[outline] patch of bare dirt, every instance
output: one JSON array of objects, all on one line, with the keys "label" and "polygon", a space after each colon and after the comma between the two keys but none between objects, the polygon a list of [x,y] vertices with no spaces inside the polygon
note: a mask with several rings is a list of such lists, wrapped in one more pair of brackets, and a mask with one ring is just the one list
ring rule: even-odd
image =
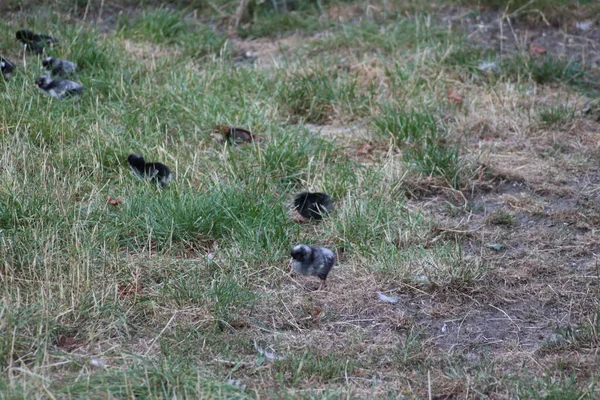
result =
[{"label": "patch of bare dirt", "polygon": [[524,53],[531,51],[540,54],[546,53],[582,62],[589,68],[600,69],[600,26],[597,19],[582,16],[582,20],[573,20],[563,26],[558,27],[548,22],[544,22],[535,25],[521,21],[513,16],[506,16],[502,13],[486,10],[474,13],[472,9],[457,8],[448,10],[446,15],[443,19],[447,22],[455,23],[468,32],[469,41],[477,46],[487,50],[492,50],[501,55],[518,51]]}]

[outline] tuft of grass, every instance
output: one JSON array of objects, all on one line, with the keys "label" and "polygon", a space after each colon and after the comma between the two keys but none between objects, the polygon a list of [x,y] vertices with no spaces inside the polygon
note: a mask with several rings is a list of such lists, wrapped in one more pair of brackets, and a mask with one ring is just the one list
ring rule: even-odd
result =
[{"label": "tuft of grass", "polygon": [[282,385],[291,385],[296,386],[306,381],[328,382],[335,381],[343,378],[345,374],[353,374],[355,370],[355,360],[348,358],[342,359],[334,354],[325,355],[315,354],[311,351],[306,351],[299,354],[290,354],[285,359],[274,362],[274,368],[277,378]]},{"label": "tuft of grass", "polygon": [[373,121],[378,134],[384,137],[391,136],[394,140],[397,147],[402,153],[405,161],[412,164],[419,172],[431,176],[440,176],[447,180],[453,187],[457,187],[461,177],[462,164],[459,153],[459,143],[452,140],[445,129],[436,119],[433,113],[426,111],[421,112],[415,111],[400,110],[387,105],[382,107],[381,114],[375,117]]},{"label": "tuft of grass", "polygon": [[188,34],[191,29],[191,25],[187,23],[180,12],[160,7],[150,11],[145,11],[139,16],[131,20],[127,16],[120,18],[119,23],[118,30],[121,35],[132,37],[155,43],[177,43],[180,39]]},{"label": "tuft of grass", "polygon": [[504,226],[509,227],[515,225],[516,222],[513,215],[505,211],[501,210],[497,210],[492,213],[486,217],[486,223],[493,225]]},{"label": "tuft of grass", "polygon": [[238,33],[242,38],[259,37],[273,37],[291,33],[295,31],[300,31],[306,33],[326,28],[329,23],[321,18],[322,14],[321,4],[316,0],[294,1],[285,0],[255,1],[253,0],[248,2],[245,12],[242,25],[238,27]]},{"label": "tuft of grass", "polygon": [[[150,11],[145,11],[140,15],[136,17],[122,16],[118,21],[118,31],[120,36],[161,45],[176,45],[181,51],[183,57],[199,58],[213,54],[219,54],[227,41],[227,36],[217,31],[212,25],[195,23],[187,18],[182,12],[161,7]],[[225,55],[233,54],[233,49],[226,48]]]},{"label": "tuft of grass", "polygon": [[568,61],[557,58],[551,55],[545,55],[540,57],[517,56],[503,60],[500,64],[500,69],[504,75],[518,81],[530,79],[539,84],[546,84],[558,82],[566,83],[574,86],[581,85],[585,76],[585,72],[580,63],[573,61]]},{"label": "tuft of grass", "polygon": [[479,0],[459,0],[459,3],[466,5],[474,5],[488,7],[496,11],[501,11],[510,16],[511,18],[535,24],[541,24],[545,25],[549,22],[557,26],[571,20],[580,20],[593,17],[600,9],[600,5],[593,0],[579,0],[575,1],[569,0]]},{"label": "tuft of grass", "polygon": [[356,80],[347,76],[333,76],[324,70],[316,69],[305,72],[295,73],[286,78],[286,82],[278,93],[278,100],[281,105],[282,110],[309,123],[324,123],[331,120],[340,112],[340,108],[353,108],[359,97]]}]

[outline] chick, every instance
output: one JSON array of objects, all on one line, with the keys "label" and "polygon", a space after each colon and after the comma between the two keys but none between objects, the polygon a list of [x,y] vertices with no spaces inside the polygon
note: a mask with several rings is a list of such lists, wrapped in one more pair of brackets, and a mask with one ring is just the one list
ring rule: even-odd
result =
[{"label": "chick", "polygon": [[250,143],[259,139],[249,131],[245,129],[241,128],[231,127],[227,125],[219,124],[221,125],[216,125],[211,134],[212,137],[216,137],[222,143],[227,141],[233,144],[237,144]]},{"label": "chick", "polygon": [[52,57],[48,57],[42,61],[42,67],[47,70],[51,72],[51,74],[55,76],[59,76],[63,77],[72,73],[78,69],[77,64],[70,61],[58,59]]},{"label": "chick", "polygon": [[46,46],[53,47],[56,43],[55,39],[47,35],[40,34],[36,34],[30,30],[26,29],[22,29],[17,31],[15,36],[17,40],[21,42],[23,46],[26,51],[32,51],[38,54],[42,54]]},{"label": "chick", "polygon": [[142,155],[132,154],[128,158],[128,162],[131,169],[137,176],[143,179],[147,179],[161,187],[164,187],[172,181],[173,175],[167,166],[158,162],[146,163]]},{"label": "chick", "polygon": [[36,79],[35,84],[43,91],[47,94],[54,98],[58,99],[62,99],[66,97],[74,96],[79,95],[83,92],[84,88],[83,86],[75,82],[67,80],[53,80],[47,76],[42,76]]},{"label": "chick", "polygon": [[335,262],[335,254],[329,249],[322,247],[313,247],[303,244],[299,244],[292,249],[291,256],[293,259],[293,267],[296,272],[302,275],[318,276],[321,280],[321,288],[326,287],[326,279]]},{"label": "chick", "polygon": [[2,75],[5,80],[7,80],[10,78],[15,67],[13,63],[6,59],[2,57],[0,57],[0,68]]},{"label": "chick", "polygon": [[294,210],[305,220],[311,219],[320,220],[326,215],[332,212],[334,208],[333,203],[328,195],[324,193],[316,193],[302,192],[295,197],[294,202]]}]

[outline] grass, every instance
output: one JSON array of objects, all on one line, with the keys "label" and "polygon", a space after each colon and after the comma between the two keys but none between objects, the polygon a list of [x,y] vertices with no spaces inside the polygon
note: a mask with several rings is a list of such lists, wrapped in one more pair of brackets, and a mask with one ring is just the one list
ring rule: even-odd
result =
[{"label": "grass", "polygon": [[[593,222],[600,219],[596,206],[597,145],[595,121],[578,112],[594,95],[585,85],[597,73],[575,56],[565,59],[550,52],[541,57],[479,47],[467,39],[467,30],[443,23],[447,10],[409,2],[249,2],[234,38],[231,32],[238,2],[173,2],[155,8],[149,3],[119,15],[108,1],[99,19],[99,1],[86,4],[57,1],[47,11],[27,12],[29,4],[8,4],[10,17],[0,22],[2,54],[19,65],[14,77],[0,86],[0,398],[126,397],[159,398],[472,398],[596,398],[599,373],[593,352],[598,342],[598,273]],[[82,70],[72,78],[86,87],[82,98],[57,102],[31,85],[40,72],[38,56],[21,54],[11,35],[24,26],[56,36],[61,44],[48,54],[77,62]],[[339,256],[325,290],[317,290],[318,278],[289,275],[289,251],[297,243],[326,246]],[[335,212],[321,223],[298,223],[288,214],[294,195],[303,190],[327,192],[335,201]],[[134,152],[169,165],[176,178],[162,190],[133,176],[125,159]],[[253,144],[234,146],[217,143],[209,134],[216,123],[248,128],[261,139]],[[235,55],[249,50],[259,59],[254,63],[237,63]],[[397,305],[380,300],[377,292],[399,299]],[[478,68],[485,61],[497,63],[493,72]]]},{"label": "grass", "polygon": [[451,143],[448,135],[436,120],[432,112],[428,112],[396,110],[388,106],[383,109],[381,115],[374,119],[374,123],[380,135],[385,136],[390,135],[406,161],[415,165],[416,170],[430,176],[440,176],[447,180],[455,188],[458,184],[462,167],[459,152],[459,143]]}]

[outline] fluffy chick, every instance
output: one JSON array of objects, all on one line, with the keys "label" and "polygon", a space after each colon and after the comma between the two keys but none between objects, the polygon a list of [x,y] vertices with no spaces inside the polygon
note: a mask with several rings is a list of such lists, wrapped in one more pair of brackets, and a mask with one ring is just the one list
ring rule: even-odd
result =
[{"label": "fluffy chick", "polygon": [[36,79],[35,84],[43,91],[47,94],[54,98],[58,99],[62,99],[66,97],[81,95],[83,93],[84,87],[78,83],[68,80],[53,80],[47,76],[42,76]]},{"label": "fluffy chick", "polygon": [[233,144],[237,144],[250,143],[259,139],[249,131],[245,129],[241,128],[233,127],[227,125],[219,124],[221,125],[216,125],[211,134],[212,137],[216,137],[222,143],[227,141]]},{"label": "fluffy chick", "polygon": [[47,70],[51,72],[51,74],[55,76],[59,76],[63,77],[75,72],[78,68],[76,63],[66,60],[58,59],[51,57],[46,57],[42,62],[42,67]]},{"label": "fluffy chick", "polygon": [[329,196],[324,193],[316,193],[302,192],[295,197],[294,202],[294,210],[297,211],[300,216],[305,219],[310,219],[321,220],[326,215],[332,212],[334,208],[333,203]]},{"label": "fluffy chick", "polygon": [[161,187],[164,187],[172,181],[173,175],[170,169],[165,165],[159,162],[146,163],[142,155],[136,154],[131,154],[128,158],[128,162],[131,169],[137,176],[143,179],[147,179]]},{"label": "fluffy chick", "polygon": [[0,68],[2,75],[5,80],[7,80],[10,78],[15,67],[13,63],[6,59],[2,57],[0,57]]},{"label": "fluffy chick", "polygon": [[17,31],[15,35],[16,39],[20,41],[26,51],[32,51],[38,54],[43,54],[45,47],[48,46],[53,47],[56,43],[55,39],[47,35],[41,34],[36,34],[30,30],[26,29],[22,29]]},{"label": "fluffy chick", "polygon": [[292,249],[291,254],[293,261],[292,265],[294,269],[298,274],[316,276],[321,279],[321,288],[326,287],[326,279],[335,262],[335,254],[329,249],[322,247],[313,247],[303,244],[299,244]]}]

